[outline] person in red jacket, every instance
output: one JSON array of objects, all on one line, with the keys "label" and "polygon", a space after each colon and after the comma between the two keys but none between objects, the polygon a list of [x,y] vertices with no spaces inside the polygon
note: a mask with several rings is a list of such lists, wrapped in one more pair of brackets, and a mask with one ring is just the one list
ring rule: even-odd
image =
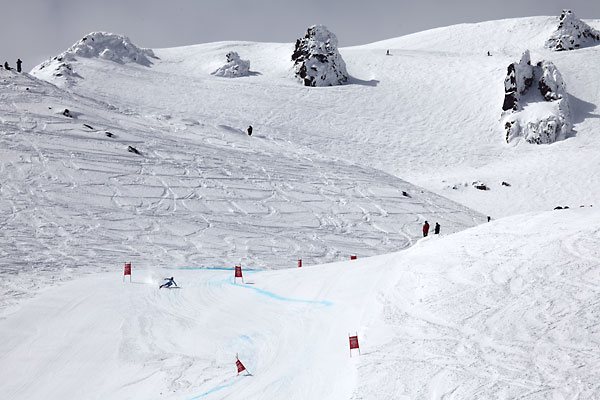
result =
[{"label": "person in red jacket", "polygon": [[423,226],[423,236],[426,237],[427,237],[429,229],[429,225],[427,221],[426,220]]}]

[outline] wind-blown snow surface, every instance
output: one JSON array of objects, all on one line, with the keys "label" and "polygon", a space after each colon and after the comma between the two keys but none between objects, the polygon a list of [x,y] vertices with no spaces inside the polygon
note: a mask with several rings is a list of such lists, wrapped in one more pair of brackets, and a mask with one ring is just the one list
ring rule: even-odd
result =
[{"label": "wind-blown snow surface", "polygon": [[[216,118],[220,124],[244,128],[251,124],[266,137],[285,140],[343,160],[374,167],[434,191],[493,217],[570,205],[593,204],[600,195],[600,180],[591,178],[600,166],[600,112],[596,109],[600,96],[600,47],[591,47],[572,52],[553,52],[544,47],[545,41],[557,27],[559,17],[531,17],[445,27],[367,45],[340,49],[350,75],[349,84],[331,88],[303,88],[291,77],[293,44],[232,42],[153,50],[158,59],[151,68],[82,59],[74,66],[86,79],[77,79],[77,90],[110,103],[118,102],[140,112],[164,113],[166,107],[173,121],[191,117],[197,120]],[[518,59],[526,49],[530,49],[532,59],[552,61],[561,73],[567,88],[574,125],[572,137],[550,146],[506,145],[504,129],[499,123],[504,93],[503,83],[508,65]],[[223,64],[223,53],[234,50],[250,59],[257,75],[232,81],[225,81],[209,75]],[[469,185],[477,179],[492,189],[481,193]],[[591,26],[600,27],[600,21],[585,21]],[[502,180],[511,183],[510,188],[501,185]]]},{"label": "wind-blown snow surface", "polygon": [[[233,270],[198,269],[134,270],[132,283],[122,281],[118,273],[95,274],[45,291],[35,299],[25,302],[20,312],[0,321],[1,394],[9,399],[149,399],[269,399],[436,399],[507,398],[552,399],[595,398],[600,388],[597,375],[600,359],[597,348],[600,337],[598,290],[600,286],[600,213],[588,208],[506,218],[445,237],[428,237],[404,252],[340,263],[277,271],[245,272],[245,284],[233,282]],[[348,333],[358,332],[362,355],[349,356]],[[174,275],[181,289],[156,289],[162,277]],[[236,375],[234,360],[236,352],[252,375]]]},{"label": "wind-blown snow surface", "polygon": [[[507,218],[444,238],[431,237],[404,253],[362,259],[413,245],[423,220],[441,221],[443,235],[481,223],[482,215],[401,180],[406,179],[494,217],[550,209],[557,205],[594,204],[599,194],[599,47],[556,53],[543,48],[558,19],[542,17],[446,27],[364,46],[340,49],[351,77],[347,85],[328,88],[304,88],[291,76],[293,44],[230,42],[157,50],[150,66],[80,56],[69,62],[77,76],[67,80],[39,74],[60,87],[12,72],[0,71],[0,172],[1,250],[0,392],[16,398],[419,398],[513,398],[593,398],[598,389],[595,377],[598,310],[593,299],[598,286],[598,215],[589,208]],[[574,135],[553,145],[506,145],[498,119],[502,105],[506,67],[529,48],[534,59],[551,60],[562,73],[574,118]],[[256,268],[286,268],[302,257],[307,265],[344,259],[357,252],[358,262],[245,275],[252,285],[230,285],[232,271],[166,269],[242,264]],[[211,76],[229,50],[251,59],[254,75],[233,80]],[[358,331],[364,356],[348,359],[347,333]],[[232,378],[235,351],[255,376]],[[124,261],[134,262],[134,284],[123,284],[119,273]],[[156,291],[161,278],[174,275],[184,289]],[[49,288],[53,280],[64,280],[71,271],[78,279]],[[491,188],[480,192],[470,186],[476,180]],[[250,123],[255,128],[252,138],[243,132]],[[127,151],[128,145],[140,150],[139,155]],[[74,378],[87,383],[73,388]],[[68,107],[73,119],[61,114]]]},{"label": "wind-blown snow surface", "polygon": [[[0,239],[0,309],[49,280],[64,278],[70,271],[94,271],[118,268],[129,260],[136,266],[210,266],[229,267],[240,262],[255,268],[277,269],[295,266],[300,257],[306,265],[394,251],[410,246],[420,234],[422,220],[440,220],[444,235],[483,222],[484,216],[385,173],[341,160],[327,158],[312,150],[258,130],[249,138],[240,124],[197,114],[186,115],[158,113],[171,110],[161,102],[134,110],[110,105],[63,91],[47,83],[6,70],[0,74],[0,118],[3,126],[0,138],[1,210],[4,217]],[[66,107],[74,117],[70,119],[62,114]],[[141,155],[126,151],[132,145]]]}]

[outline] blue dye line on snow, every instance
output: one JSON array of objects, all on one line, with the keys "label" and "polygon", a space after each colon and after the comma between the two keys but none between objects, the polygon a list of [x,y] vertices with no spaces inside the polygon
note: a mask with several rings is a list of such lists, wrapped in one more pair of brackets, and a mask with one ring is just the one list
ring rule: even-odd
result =
[{"label": "blue dye line on snow", "polygon": [[[234,268],[218,267],[176,267],[172,268],[168,268],[170,269],[191,270],[217,270],[230,271],[234,271],[235,269]],[[246,272],[258,272],[262,270],[249,268],[244,268],[243,271]]]},{"label": "blue dye line on snow", "polygon": [[[241,379],[237,379],[232,382],[218,386],[206,392],[191,398],[188,400],[193,400],[201,398],[209,395],[213,393],[228,387],[230,387],[237,383]],[[241,378],[245,377],[247,375],[242,375]]]},{"label": "blue dye line on snow", "polygon": [[284,297],[272,292],[266,291],[266,290],[244,284],[235,283],[232,279],[230,282],[232,285],[242,287],[253,290],[261,294],[277,300],[289,302],[294,302],[320,305],[329,306],[333,305],[333,303],[329,301],[321,301],[298,299]]}]

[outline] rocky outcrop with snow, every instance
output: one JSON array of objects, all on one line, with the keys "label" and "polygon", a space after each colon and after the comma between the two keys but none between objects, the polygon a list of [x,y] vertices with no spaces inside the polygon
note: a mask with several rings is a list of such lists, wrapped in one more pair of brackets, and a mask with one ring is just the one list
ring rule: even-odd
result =
[{"label": "rocky outcrop with snow", "polygon": [[228,53],[227,52],[226,57],[227,63],[212,73],[212,75],[231,78],[246,76],[250,76],[250,61],[246,60],[242,60],[239,56],[237,52],[232,51]]},{"label": "rocky outcrop with snow", "polygon": [[46,61],[34,68],[31,72],[32,74],[45,79],[62,78],[63,81],[70,82],[75,78],[80,76],[76,73],[72,63],[79,57],[88,58],[96,57],[122,64],[129,63],[135,63],[147,66],[152,65],[151,58],[156,58],[152,50],[144,48],[140,48],[133,44],[130,39],[122,35],[103,32],[92,32],[84,37],[63,53]]},{"label": "rocky outcrop with snow", "polygon": [[535,65],[531,65],[529,51],[526,51],[519,62],[510,64],[505,81],[505,96],[501,121],[506,132],[506,143],[521,137],[528,142],[537,144],[550,143],[564,139],[572,127],[571,116],[566,89],[561,74],[552,62],[540,61]]},{"label": "rocky outcrop with snow", "polygon": [[336,36],[323,25],[314,25],[309,27],[306,34],[303,38],[297,39],[292,57],[292,61],[294,61],[294,72],[296,77],[306,86],[317,87],[338,85],[342,84],[348,80],[348,75],[345,63],[337,49],[338,42]]},{"label": "rocky outcrop with snow", "polygon": [[581,47],[592,46],[600,43],[600,32],[592,28],[584,22],[576,18],[572,11],[565,9],[562,12],[557,30],[552,34],[545,44],[547,48],[557,51],[573,50]]}]

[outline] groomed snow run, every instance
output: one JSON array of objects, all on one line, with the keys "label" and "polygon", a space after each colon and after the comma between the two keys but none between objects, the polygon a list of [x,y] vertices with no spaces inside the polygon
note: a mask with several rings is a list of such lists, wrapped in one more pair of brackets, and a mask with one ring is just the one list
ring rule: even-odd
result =
[{"label": "groomed snow run", "polygon": [[[3,367],[0,388],[3,398],[12,399],[307,399],[440,399],[496,398],[559,399],[594,398],[600,388],[596,375],[600,362],[597,345],[600,339],[598,290],[600,286],[599,213],[589,208],[507,218],[445,237],[428,237],[404,252],[351,261],[276,271],[244,271],[244,283],[234,282],[232,270],[191,268],[173,269],[134,268],[132,282],[122,281],[121,271],[97,274],[58,285],[23,303],[19,312],[0,321],[0,363]],[[348,334],[358,333],[361,354],[349,354]],[[157,289],[163,277],[174,276],[181,289]],[[236,352],[250,373],[235,374]]]}]

